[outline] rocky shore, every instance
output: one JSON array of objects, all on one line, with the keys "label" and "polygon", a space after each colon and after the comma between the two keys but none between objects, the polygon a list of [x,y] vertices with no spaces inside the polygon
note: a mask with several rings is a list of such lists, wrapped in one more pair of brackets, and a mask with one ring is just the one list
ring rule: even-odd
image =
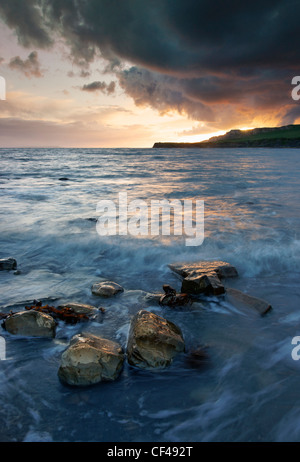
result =
[{"label": "rocky shore", "polygon": [[[81,387],[117,380],[121,373],[126,360],[131,367],[143,370],[156,371],[169,367],[178,355],[185,354],[188,363],[191,367],[207,358],[207,353],[201,347],[187,353],[183,331],[170,320],[144,309],[139,309],[130,321],[130,326],[126,349],[114,340],[85,332],[74,335],[61,357],[57,374],[61,382],[67,385]],[[144,295],[151,306],[167,307],[176,310],[194,309],[201,306],[201,300],[206,297],[221,297],[227,302],[243,310],[253,310],[262,316],[271,310],[271,306],[267,301],[226,286],[232,278],[238,278],[238,270],[229,263],[221,261],[200,261],[198,262],[182,262],[169,264],[169,269],[180,278],[181,284],[180,294],[168,284],[163,284],[161,293]],[[3,328],[12,336],[51,338],[55,338],[58,323],[102,322],[105,317],[105,308],[73,301],[55,306],[50,305],[34,300],[32,304],[16,312],[9,311],[0,313]],[[122,296],[127,290],[113,281],[100,281],[91,285],[91,294],[104,301],[109,298]],[[16,259],[10,258],[0,260],[2,272],[16,270],[17,264]]]}]

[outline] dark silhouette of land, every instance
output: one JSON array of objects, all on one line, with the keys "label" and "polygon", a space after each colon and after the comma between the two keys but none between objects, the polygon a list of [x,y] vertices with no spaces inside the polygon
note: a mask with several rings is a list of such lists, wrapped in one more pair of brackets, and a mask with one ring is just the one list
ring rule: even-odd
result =
[{"label": "dark silhouette of land", "polygon": [[213,137],[204,141],[193,143],[169,142],[158,142],[153,145],[153,148],[240,148],[249,147],[296,148],[300,148],[300,125],[287,125],[287,126],[268,128],[270,127],[261,128],[257,128],[249,130],[231,130],[224,135]]}]

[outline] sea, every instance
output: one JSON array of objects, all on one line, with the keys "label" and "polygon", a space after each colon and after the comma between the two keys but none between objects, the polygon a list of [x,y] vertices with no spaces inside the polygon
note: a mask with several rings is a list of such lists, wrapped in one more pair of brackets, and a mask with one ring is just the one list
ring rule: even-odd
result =
[{"label": "sea", "polygon": [[[17,271],[0,271],[0,312],[5,313],[21,311],[35,300],[55,306],[65,302],[78,302],[104,308],[102,318],[73,324],[59,320],[55,338],[47,339],[12,335],[0,326],[2,353],[0,364],[0,442],[190,442],[295,442],[300,440],[300,354],[298,346],[300,335],[300,149],[74,149],[1,149],[0,153],[0,258],[12,257],[17,260]],[[174,322],[181,329],[187,350],[177,355],[170,366],[162,370],[141,370],[125,362],[122,372],[117,380],[86,387],[71,387],[61,382],[58,375],[61,356],[73,336],[81,332],[89,332],[120,343],[125,352],[131,319],[142,308]],[[172,226],[169,234],[99,233],[99,201],[117,205],[120,193],[127,193],[128,202],[139,200],[151,206],[152,200],[204,201],[204,240],[198,245],[188,245],[184,235],[172,233]],[[236,266],[239,276],[225,281],[225,287],[232,287],[269,302],[273,309],[264,316],[250,308],[239,308],[227,302],[224,296],[201,296],[195,308],[174,308],[161,305],[147,294],[160,294],[165,283],[180,291],[181,279],[167,266],[175,262],[195,262],[203,260],[220,260]],[[91,285],[104,280],[117,282],[125,291],[105,300],[92,294]],[[205,358],[195,364],[188,362],[189,352],[198,348],[205,348]],[[108,230],[113,221],[107,220]]]}]

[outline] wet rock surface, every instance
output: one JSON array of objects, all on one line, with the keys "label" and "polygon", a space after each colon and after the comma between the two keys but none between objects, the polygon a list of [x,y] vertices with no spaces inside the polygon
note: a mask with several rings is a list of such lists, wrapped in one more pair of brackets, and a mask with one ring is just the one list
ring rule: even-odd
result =
[{"label": "wet rock surface", "polygon": [[[268,302],[233,288],[224,287],[223,279],[237,277],[238,273],[234,266],[222,261],[201,261],[194,263],[178,263],[169,265],[170,269],[182,278],[181,292],[177,293],[171,285],[167,284],[162,285],[163,293],[150,293],[138,290],[125,292],[123,301],[126,300],[126,295],[134,293],[138,296],[139,311],[134,313],[130,326],[126,349],[128,363],[140,369],[153,371],[164,369],[170,365],[179,353],[183,353],[184,364],[190,368],[200,369],[208,364],[209,360],[206,348],[198,347],[186,352],[184,339],[180,328],[169,320],[141,307],[146,304],[186,311],[203,308],[201,301],[205,303],[211,295],[223,295],[217,299],[219,303],[227,302],[242,310],[249,308],[263,315],[273,308]],[[89,386],[100,382],[116,380],[120,375],[126,357],[122,347],[116,342],[85,331],[73,337],[68,347],[62,354],[58,374],[63,383],[74,386]],[[74,324],[81,321],[102,321],[105,308],[74,301],[60,303],[57,307],[34,300],[32,305],[26,306],[24,311],[0,313],[0,319],[4,328],[13,335],[55,338],[57,325],[62,326],[58,321]],[[124,288],[112,281],[102,281],[92,285],[92,294],[108,298],[124,292]]]},{"label": "wet rock surface", "polygon": [[181,289],[182,292],[184,292],[195,295],[199,294],[203,294],[210,295],[208,294],[216,295],[220,295],[225,293],[225,288],[219,279],[217,275],[212,273],[213,274],[205,274],[200,276],[191,274],[191,275],[183,279]]},{"label": "wet rock surface", "polygon": [[0,259],[0,271],[5,271],[16,270],[17,268],[17,260],[11,257],[7,257],[9,258],[4,258]]},{"label": "wet rock surface", "polygon": [[165,284],[164,286],[163,284],[164,295],[161,296],[159,300],[159,304],[162,306],[168,306],[172,308],[187,306],[189,306],[192,304],[192,300],[190,296],[188,294],[184,293],[177,294],[175,289],[170,286]]},{"label": "wet rock surface", "polygon": [[264,300],[245,293],[239,290],[232,288],[228,288],[226,291],[226,295],[225,299],[238,308],[243,308],[252,309],[263,315],[270,311],[272,307],[268,302]]},{"label": "wet rock surface", "polygon": [[36,311],[23,311],[21,312],[15,313],[6,317],[3,327],[10,333],[14,335],[28,336],[33,337],[42,337],[51,338],[55,337],[56,327],[56,323],[50,315]]},{"label": "wet rock surface", "polygon": [[128,362],[133,365],[143,369],[161,369],[170,365],[175,356],[179,353],[184,351],[185,345],[181,330],[173,323],[153,313],[141,309],[132,320],[129,334],[127,348]]},{"label": "wet rock surface", "polygon": [[42,313],[48,314],[56,320],[62,320],[68,323],[75,324],[80,321],[88,321],[91,317],[91,309],[92,307],[88,308],[88,305],[83,306],[79,304],[62,305],[56,308],[56,307],[47,304],[42,306],[42,302],[35,300],[33,305],[24,307],[28,310],[36,311]]},{"label": "wet rock surface", "polygon": [[221,280],[227,278],[237,277],[238,273],[235,267],[228,263],[221,261],[202,261],[194,263],[178,263],[170,264],[169,267],[172,271],[180,275],[183,279],[182,281],[181,292],[195,295],[200,294],[205,294],[220,295],[225,293],[225,288]]},{"label": "wet rock surface", "polygon": [[182,262],[170,264],[168,265],[170,269],[185,278],[193,273],[194,274],[200,275],[213,273],[217,273],[218,277],[220,278],[237,277],[238,275],[236,268],[229,263],[216,260],[218,261],[200,261],[192,263],[182,263]]},{"label": "wet rock surface", "polygon": [[61,381],[69,385],[78,386],[83,386],[92,385],[104,381],[112,381],[117,379],[122,369],[124,360],[124,353],[122,347],[116,342],[88,333],[83,333],[77,335],[72,338],[69,347],[62,353],[60,366],[58,371],[58,375]]},{"label": "wet rock surface", "polygon": [[84,315],[91,319],[99,317],[100,314],[104,312],[104,308],[98,308],[92,305],[85,304],[76,302],[71,302],[67,303],[61,304],[58,306],[58,310],[71,310],[76,315]]},{"label": "wet rock surface", "polygon": [[103,281],[105,282],[94,283],[91,290],[94,295],[105,297],[110,297],[115,295],[124,291],[123,287],[116,283],[112,281]]}]

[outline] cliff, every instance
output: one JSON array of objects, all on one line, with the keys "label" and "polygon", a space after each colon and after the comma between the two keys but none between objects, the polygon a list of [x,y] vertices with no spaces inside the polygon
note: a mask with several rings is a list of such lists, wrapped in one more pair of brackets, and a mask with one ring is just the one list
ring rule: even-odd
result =
[{"label": "cliff", "polygon": [[163,142],[158,142],[153,145],[153,148],[228,148],[261,147],[284,148],[282,147],[300,148],[300,125],[286,125],[288,126],[276,127],[270,127],[257,128],[250,130],[232,130],[223,135],[211,138],[205,141],[193,143]]}]

